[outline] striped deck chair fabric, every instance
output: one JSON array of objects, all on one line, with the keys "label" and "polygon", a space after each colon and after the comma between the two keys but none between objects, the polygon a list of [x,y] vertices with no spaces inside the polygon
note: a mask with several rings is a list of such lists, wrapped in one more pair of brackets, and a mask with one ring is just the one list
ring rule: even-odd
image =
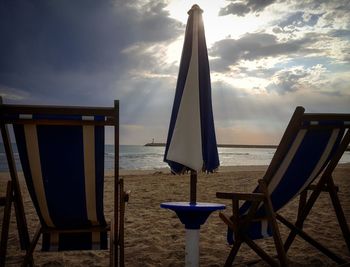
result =
[{"label": "striped deck chair fabric", "polygon": [[[331,179],[330,174],[340,158],[341,155],[349,143],[349,134],[347,131],[350,121],[350,116],[345,120],[346,116],[310,115],[304,114],[304,109],[299,106],[296,110],[281,142],[262,181],[266,188],[262,190],[261,183],[256,188],[252,194],[267,193],[268,201],[261,199],[258,201],[253,201],[248,198],[237,210],[236,220],[240,220],[251,216],[251,221],[243,227],[234,231],[235,227],[228,227],[227,238],[229,244],[234,244],[237,238],[241,240],[240,236],[236,237],[235,235],[243,235],[251,240],[259,239],[272,236],[276,230],[274,227],[275,221],[271,220],[270,213],[275,214],[303,192],[308,189],[315,179],[320,177],[326,172],[327,177],[322,179]],[[216,197],[223,198],[232,198],[232,194],[222,193],[218,192]],[[232,265],[228,261],[227,266]],[[269,204],[272,210],[269,210]],[[228,220],[227,216],[224,221]]]},{"label": "striped deck chair fabric", "polygon": [[[104,126],[82,125],[65,126],[59,125],[52,125],[16,124],[14,128],[15,136],[23,171],[29,191],[42,225],[47,228],[70,229],[82,229],[94,226],[107,226],[103,211],[104,159]],[[42,247],[43,251],[85,249],[107,249],[107,232],[69,233],[59,233],[43,233]],[[80,120],[85,119],[100,120],[105,118],[87,118],[75,116],[58,117],[54,119]],[[45,119],[51,120],[51,116]]]},{"label": "striped deck chair fabric", "polygon": [[[111,233],[109,240],[111,255],[111,266],[124,266],[124,250],[123,237],[125,194],[123,190],[123,181],[119,177],[119,166],[118,161],[119,149],[119,102],[115,100],[114,107],[66,107],[11,105],[0,105],[2,130],[6,125],[12,125],[15,139],[23,172],[30,196],[33,202],[41,224],[33,238],[24,261],[25,265],[30,264],[31,258],[38,239],[42,234],[42,251],[108,249],[108,231],[114,229],[115,233]],[[104,172],[105,126],[111,126],[114,130],[115,153],[114,212],[111,224],[107,223],[104,214]],[[10,137],[7,133],[3,140],[10,144]],[[12,167],[9,172],[16,173],[16,168]]]}]

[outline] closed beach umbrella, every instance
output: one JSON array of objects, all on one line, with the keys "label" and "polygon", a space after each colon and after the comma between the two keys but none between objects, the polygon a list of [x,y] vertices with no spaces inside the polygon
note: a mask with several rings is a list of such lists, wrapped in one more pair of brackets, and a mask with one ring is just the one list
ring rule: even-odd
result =
[{"label": "closed beach umbrella", "polygon": [[164,161],[168,163],[173,173],[181,174],[187,171],[191,171],[191,203],[196,202],[195,191],[196,179],[197,171],[213,172],[219,165],[219,160],[214,126],[211,96],[211,86],[209,64],[202,17],[202,11],[198,5],[194,5],[188,12],[189,16],[188,18],[176,89],[165,152]]}]

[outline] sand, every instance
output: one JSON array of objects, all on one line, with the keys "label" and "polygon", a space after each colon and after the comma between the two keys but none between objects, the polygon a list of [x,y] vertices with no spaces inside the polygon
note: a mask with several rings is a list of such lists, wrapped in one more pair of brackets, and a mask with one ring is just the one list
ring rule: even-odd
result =
[{"label": "sand", "polygon": [[[121,171],[121,175],[125,180],[125,188],[132,191],[129,203],[126,208],[125,233],[125,250],[126,266],[184,266],[185,236],[185,231],[183,226],[177,218],[174,212],[160,208],[160,202],[177,201],[189,201],[189,175],[177,176],[171,175],[167,169],[148,171]],[[245,167],[231,167],[221,168],[219,172],[214,174],[200,174],[198,178],[198,201],[223,203],[228,206],[225,212],[229,214],[231,202],[215,199],[215,191],[229,191],[250,192],[257,185],[257,179],[261,178],[266,167],[262,166],[247,166]],[[350,253],[347,249],[336,220],[328,194],[324,193],[318,200],[305,224],[305,230],[345,259],[350,262]],[[226,242],[226,228],[223,222],[219,219],[218,212],[214,212],[200,229],[200,266],[223,266],[230,249]],[[108,266],[109,260],[109,251],[67,252],[41,252],[38,245],[34,254],[36,266]],[[336,266],[336,264],[298,237],[288,253],[291,266]],[[335,183],[340,187],[339,197],[349,224],[350,222],[350,164],[344,164],[338,166],[334,174]],[[9,238],[8,243],[7,266],[19,266],[24,253],[19,250],[18,234],[16,228],[15,219],[12,212]],[[32,237],[38,223],[38,219],[21,176],[22,191],[30,235]],[[259,258],[244,244],[235,259],[236,266],[246,266],[245,262]],[[107,175],[106,180],[105,211],[107,219],[111,218],[112,205],[112,177]],[[291,219],[295,218],[297,207],[296,199],[280,212],[287,218]],[[270,253],[274,254],[273,240],[269,238],[258,242]],[[0,173],[0,195],[4,194],[6,181],[10,176],[6,173]],[[280,230],[284,241],[288,233],[288,229],[280,224]],[[262,261],[253,266],[267,266]],[[0,219],[4,208],[0,207]]]}]

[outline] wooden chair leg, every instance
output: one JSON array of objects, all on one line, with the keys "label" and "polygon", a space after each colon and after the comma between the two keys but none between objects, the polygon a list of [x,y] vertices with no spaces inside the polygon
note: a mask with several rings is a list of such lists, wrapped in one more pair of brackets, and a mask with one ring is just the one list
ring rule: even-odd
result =
[{"label": "wooden chair leg", "polygon": [[348,249],[350,253],[350,232],[344,213],[338,197],[337,191],[333,181],[332,176],[328,181],[327,183],[328,187],[328,191],[337,217],[339,225],[348,248]]},{"label": "wooden chair leg", "polygon": [[8,181],[7,185],[6,196],[4,206],[4,214],[1,233],[0,252],[0,267],[4,267],[5,265],[6,258],[7,244],[9,231],[9,227],[11,214],[11,207],[13,200],[13,191],[12,182]]},{"label": "wooden chair leg", "polygon": [[234,260],[237,254],[242,243],[242,241],[238,240],[237,239],[234,243],[232,248],[228,256],[224,265],[226,267],[228,267],[232,266]]},{"label": "wooden chair leg", "polygon": [[124,232],[125,206],[125,197],[124,187],[124,183],[123,179],[120,179],[120,211],[119,234],[119,238],[118,242],[120,254],[120,262],[119,266],[122,267],[124,267],[125,262],[124,261]]},{"label": "wooden chair leg", "polygon": [[[257,255],[261,257],[261,259],[262,259],[266,262],[271,266],[275,266],[276,267],[280,265],[270,256],[254,242],[250,239],[249,238],[245,238],[244,241],[252,250],[256,252]],[[284,266],[286,265],[282,265],[280,266]]]},{"label": "wooden chair leg", "polygon": [[[302,229],[303,227],[304,222],[306,218],[310,212],[314,204],[319,196],[321,192],[321,189],[324,183],[324,179],[321,179],[318,183],[315,190],[311,193],[311,195],[304,206],[302,211],[298,215],[298,217],[295,223],[296,228]],[[284,244],[284,250],[287,252],[294,240],[297,234],[296,230],[292,230],[289,234]]]},{"label": "wooden chair leg", "polygon": [[26,222],[23,204],[22,199],[22,197],[20,197],[20,192],[14,188],[14,204],[16,219],[18,231],[21,247],[22,250],[26,250],[30,244],[30,240]]},{"label": "wooden chair leg", "polygon": [[302,227],[304,222],[312,207],[321,192],[321,188],[323,188],[326,180],[327,184],[326,188],[330,195],[333,206],[341,229],[346,243],[349,251],[350,251],[350,233],[348,225],[337,194],[337,189],[331,176],[328,176],[319,181],[306,204],[305,204],[296,221],[295,225],[292,224],[291,231],[284,245],[285,251],[289,249],[297,234],[298,234],[302,237],[307,241],[327,255],[336,262],[341,263],[343,262],[343,260],[320,244],[316,241],[310,238],[302,231]]},{"label": "wooden chair leg", "polygon": [[115,246],[117,241],[114,239],[115,229],[115,222],[113,217],[111,222],[110,239],[110,267],[114,267],[118,266],[116,264],[115,250]]},{"label": "wooden chair leg", "polygon": [[286,253],[283,244],[282,240],[276,219],[276,215],[273,209],[272,203],[270,197],[266,184],[263,180],[259,180],[259,185],[262,191],[265,194],[266,198],[264,201],[267,217],[272,229],[273,237],[278,256],[281,266],[288,266],[288,263]]},{"label": "wooden chair leg", "polygon": [[33,239],[27,251],[23,261],[23,265],[21,265],[25,267],[28,266],[32,266],[33,264],[33,253],[35,249],[37,243],[39,239],[42,232],[42,228],[40,224],[36,231],[34,235]]},{"label": "wooden chair leg", "polygon": [[[298,224],[301,229],[303,225],[302,214],[307,202],[307,189],[305,189],[300,195],[298,209],[297,218],[297,222],[302,222]],[[284,244],[284,249],[286,253],[287,253],[289,249],[297,234],[293,229],[288,236]]]},{"label": "wooden chair leg", "polygon": [[20,243],[22,250],[26,249],[27,250],[29,246],[30,240],[28,231],[26,221],[24,210],[23,201],[21,193],[15,161],[13,154],[12,147],[10,141],[10,137],[9,131],[7,126],[1,123],[1,134],[3,139],[3,143],[7,158],[8,165],[10,173],[12,185],[13,193],[13,199],[18,230]]},{"label": "wooden chair leg", "polygon": [[346,261],[325,247],[320,243],[314,239],[301,229],[297,227],[280,215],[278,214],[276,215],[279,221],[281,222],[291,230],[292,230],[307,242],[313,246],[331,259],[338,263],[338,264],[342,264],[346,262]]},{"label": "wooden chair leg", "polygon": [[[230,252],[227,258],[224,267],[232,266],[234,260],[237,254],[242,243],[242,241],[236,237],[236,239]],[[220,212],[219,215],[219,216],[227,226],[231,228],[234,231],[232,232],[237,232],[237,225],[231,221],[231,219],[224,214]]]},{"label": "wooden chair leg", "polygon": [[125,267],[124,248],[124,230],[125,210],[125,206],[128,201],[130,192],[124,192],[124,182],[121,178],[118,183],[118,195],[119,197],[117,202],[119,206],[117,210],[118,213],[119,225],[117,224],[115,220],[112,220],[111,226],[110,241],[110,266],[115,267]]}]

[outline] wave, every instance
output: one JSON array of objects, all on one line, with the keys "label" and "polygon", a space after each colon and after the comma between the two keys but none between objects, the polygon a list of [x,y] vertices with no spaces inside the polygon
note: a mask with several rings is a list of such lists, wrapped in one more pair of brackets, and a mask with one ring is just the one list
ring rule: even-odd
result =
[{"label": "wave", "polygon": [[[119,163],[120,169],[135,170],[152,170],[156,168],[163,168],[169,166],[163,162],[164,152],[164,147],[125,146],[121,145],[120,148]],[[221,166],[261,165],[268,165],[274,155],[275,149],[247,148],[218,148],[220,163]],[[105,169],[108,171],[113,170],[114,166],[114,151],[113,146],[107,145],[105,148],[104,158],[105,156]],[[5,152],[0,150],[0,171],[8,171],[8,167]],[[14,155],[17,167],[20,172],[21,169],[19,155],[14,148]],[[350,152],[348,151],[345,153],[340,161],[342,163],[350,162]]]}]

